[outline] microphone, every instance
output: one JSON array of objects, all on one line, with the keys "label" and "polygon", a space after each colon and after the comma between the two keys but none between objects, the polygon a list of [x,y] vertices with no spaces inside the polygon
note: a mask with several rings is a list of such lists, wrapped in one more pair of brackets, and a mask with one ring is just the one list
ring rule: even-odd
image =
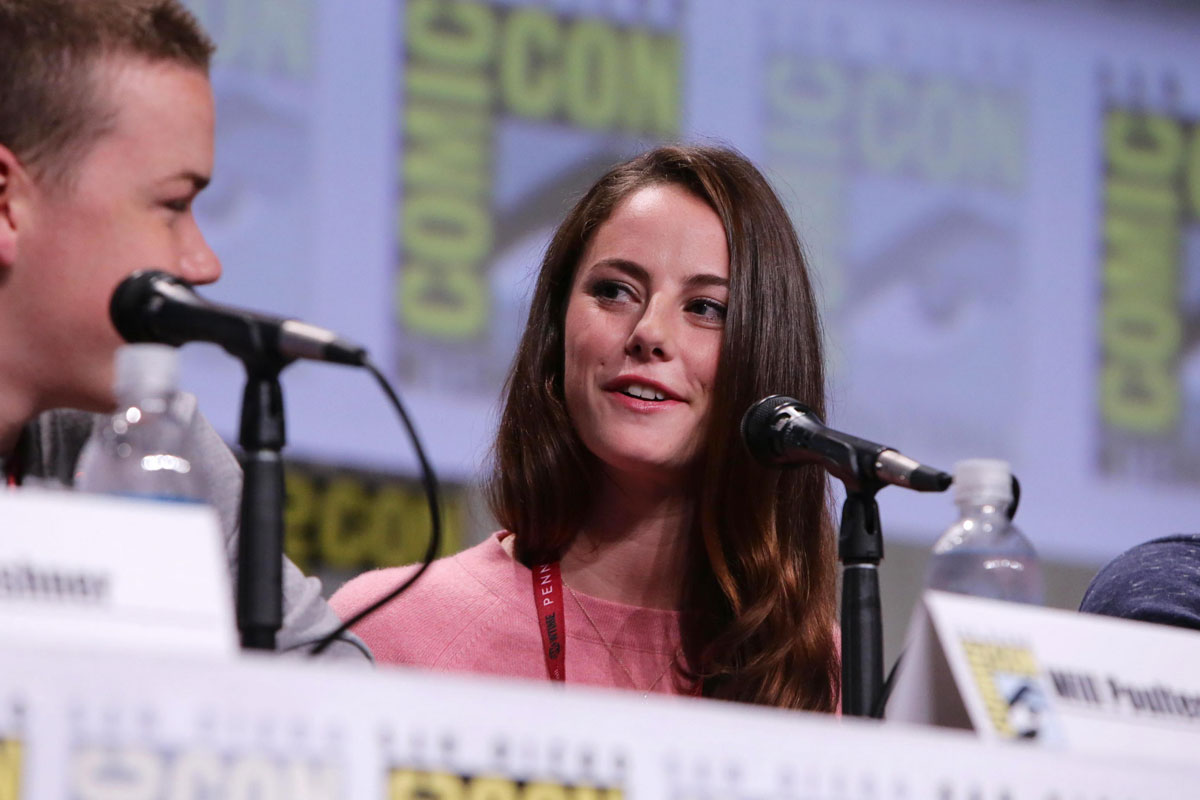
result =
[{"label": "microphone", "polygon": [[366,349],[328,330],[296,320],[275,317],[217,304],[202,298],[187,281],[160,270],[140,270],[125,278],[116,288],[110,301],[110,317],[119,334],[130,343],[151,342],[178,346],[191,341],[204,341],[218,344],[231,354],[247,363],[265,358],[306,359],[360,366],[366,361]]},{"label": "microphone", "polygon": [[942,492],[953,482],[951,475],[931,467],[925,466],[887,446],[861,439],[826,427],[815,412],[795,399],[773,394],[757,402],[747,411],[742,420],[742,436],[751,454],[764,465],[777,466],[817,463],[852,489],[871,482],[896,485],[922,492]]}]

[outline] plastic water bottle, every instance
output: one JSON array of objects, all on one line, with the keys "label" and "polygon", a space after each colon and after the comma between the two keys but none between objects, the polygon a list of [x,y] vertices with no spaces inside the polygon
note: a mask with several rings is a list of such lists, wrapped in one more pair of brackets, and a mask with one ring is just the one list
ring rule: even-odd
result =
[{"label": "plastic water bottle", "polygon": [[1044,583],[1039,560],[1030,542],[1010,521],[1007,512],[1013,500],[1011,472],[1008,462],[989,459],[971,459],[955,464],[953,490],[960,517],[936,542],[926,573],[926,588],[1008,601],[1041,604],[1044,598]]},{"label": "plastic water bottle", "polygon": [[114,389],[119,408],[104,425],[99,424],[86,444],[79,460],[75,485],[82,491],[174,501],[203,502],[209,497],[207,482],[201,470],[194,468],[190,458],[192,418],[196,412],[195,398],[178,390],[178,351],[172,347],[154,344],[138,344],[123,346],[116,354]]}]

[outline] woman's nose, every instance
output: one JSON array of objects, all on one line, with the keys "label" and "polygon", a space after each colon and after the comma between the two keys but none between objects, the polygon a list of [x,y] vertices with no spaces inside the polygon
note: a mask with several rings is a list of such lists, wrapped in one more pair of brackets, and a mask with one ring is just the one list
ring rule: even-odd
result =
[{"label": "woman's nose", "polygon": [[625,346],[626,354],[644,359],[655,358],[662,359],[670,357],[668,325],[665,316],[666,310],[663,303],[657,298],[652,298],[645,308],[630,334]]}]

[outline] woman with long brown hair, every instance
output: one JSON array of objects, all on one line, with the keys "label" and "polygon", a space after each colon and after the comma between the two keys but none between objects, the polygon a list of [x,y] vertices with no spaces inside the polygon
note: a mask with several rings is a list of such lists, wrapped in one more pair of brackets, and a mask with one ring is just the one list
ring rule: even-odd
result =
[{"label": "woman with long brown hair", "polygon": [[[547,249],[508,385],[495,446],[488,500],[504,531],[474,548],[439,562],[410,591],[354,628],[381,661],[679,693],[812,710],[836,709],[839,683],[834,592],[836,559],[824,474],[815,466],[777,472],[755,464],[740,440],[739,421],[749,405],[769,394],[787,394],[824,413],[824,368],[816,302],[800,245],[783,205],[755,167],[731,149],[678,145],[656,149],[610,169],[569,212]],[[371,572],[347,584],[332,601],[344,619],[382,595],[405,576],[402,568]]]}]

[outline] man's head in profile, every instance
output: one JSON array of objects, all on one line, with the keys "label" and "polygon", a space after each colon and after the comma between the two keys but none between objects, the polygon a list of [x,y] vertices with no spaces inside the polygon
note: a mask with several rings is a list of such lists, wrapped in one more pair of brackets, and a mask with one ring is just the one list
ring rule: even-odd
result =
[{"label": "man's head in profile", "polygon": [[0,454],[10,447],[20,425],[42,410],[62,406],[104,411],[112,402],[112,358],[121,340],[108,319],[107,306],[114,288],[130,272],[143,268],[160,268],[199,284],[219,278],[221,265],[199,231],[192,213],[192,201],[210,178],[213,162],[214,103],[207,73],[213,46],[194,19],[176,0],[0,0]]}]

